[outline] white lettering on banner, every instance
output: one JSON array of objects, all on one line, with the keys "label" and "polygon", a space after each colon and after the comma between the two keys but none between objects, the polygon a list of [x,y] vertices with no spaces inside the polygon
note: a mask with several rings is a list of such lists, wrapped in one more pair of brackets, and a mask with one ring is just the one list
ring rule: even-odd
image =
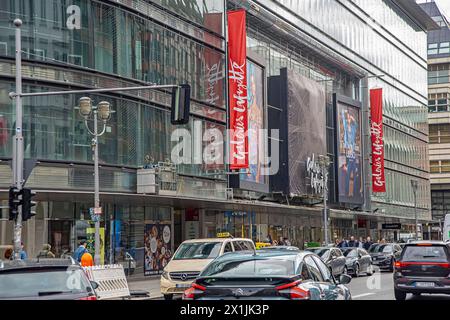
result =
[{"label": "white lettering on banner", "polygon": [[80,30],[81,28],[81,10],[79,6],[75,5],[71,5],[67,8],[66,12],[69,16],[67,20],[66,25],[69,30],[73,30],[75,29]]},{"label": "white lettering on banner", "polygon": [[309,173],[311,182],[310,183],[312,190],[317,194],[322,194],[326,183],[327,183],[327,178],[328,174],[323,175],[322,170],[319,163],[315,160],[315,156],[313,153],[312,158],[308,156],[307,161],[307,173],[308,175]]},{"label": "white lettering on banner", "polygon": [[[231,68],[229,72],[229,79],[237,83],[237,92],[232,96],[236,99],[236,103],[233,108],[234,112],[243,113],[247,112],[246,104],[247,98],[247,86],[244,82],[245,74],[244,68],[246,64],[239,66],[236,62],[230,61]],[[233,155],[234,158],[240,160],[245,160],[246,156],[245,143],[245,137],[247,133],[245,130],[246,128],[244,121],[244,115],[236,117],[235,123],[235,127],[230,130],[231,135],[230,138],[230,145],[236,145],[236,151]]]},{"label": "white lettering on banner", "polygon": [[382,165],[383,167],[382,158],[384,145],[383,140],[381,135],[382,131],[382,123],[377,123],[373,121],[371,123],[371,133],[375,140],[372,144],[373,148],[373,163],[374,169],[372,174],[374,178],[373,182],[376,186],[380,187],[384,186],[385,182],[382,175]]},{"label": "white lettering on banner", "polygon": [[216,93],[215,88],[215,87],[219,81],[223,79],[223,74],[221,70],[220,62],[217,63],[212,65],[211,67],[207,66],[207,73],[206,75],[208,84],[207,93],[207,97],[206,101],[211,104],[215,104],[216,101],[220,98],[218,94]]}]

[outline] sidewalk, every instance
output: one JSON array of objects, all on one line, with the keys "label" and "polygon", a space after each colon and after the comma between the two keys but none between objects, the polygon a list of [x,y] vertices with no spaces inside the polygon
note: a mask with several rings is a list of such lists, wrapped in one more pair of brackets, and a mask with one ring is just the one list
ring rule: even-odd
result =
[{"label": "sidewalk", "polygon": [[132,291],[138,290],[143,291],[141,290],[149,292],[150,298],[153,299],[158,298],[162,298],[163,296],[161,295],[160,288],[160,277],[151,277],[153,278],[149,278],[129,279],[128,282],[129,290]]}]

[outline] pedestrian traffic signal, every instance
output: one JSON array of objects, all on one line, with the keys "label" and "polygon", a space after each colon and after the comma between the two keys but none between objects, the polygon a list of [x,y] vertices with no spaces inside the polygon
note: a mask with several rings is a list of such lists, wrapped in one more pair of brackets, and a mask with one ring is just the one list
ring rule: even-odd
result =
[{"label": "pedestrian traffic signal", "polygon": [[29,189],[24,188],[22,191],[22,221],[26,221],[30,219],[37,214],[35,212],[32,208],[36,205],[36,201],[32,201],[32,197],[36,196],[36,192],[32,191],[33,190]]},{"label": "pedestrian traffic signal", "polygon": [[22,204],[21,195],[22,194],[20,190],[15,187],[10,187],[9,192],[9,220],[10,220],[14,221],[16,218],[18,214],[18,209],[21,204]]},{"label": "pedestrian traffic signal", "polygon": [[190,105],[190,85],[186,84],[182,84],[174,88],[172,92],[171,113],[171,123],[174,125],[181,125],[189,123]]}]

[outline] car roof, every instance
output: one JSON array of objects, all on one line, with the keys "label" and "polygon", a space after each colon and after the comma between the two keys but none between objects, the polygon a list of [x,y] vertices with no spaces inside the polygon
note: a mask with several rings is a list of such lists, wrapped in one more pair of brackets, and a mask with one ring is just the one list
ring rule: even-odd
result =
[{"label": "car roof", "polygon": [[51,259],[38,259],[20,260],[4,261],[0,261],[0,272],[13,270],[24,269],[49,268],[53,268],[52,267],[56,268],[60,267],[79,266],[72,258],[62,259],[53,258]]},{"label": "car roof", "polygon": [[437,245],[447,245],[448,247],[449,243],[448,242],[433,240],[420,240],[418,241],[413,241],[406,244],[406,245],[410,246],[409,245],[428,244]]},{"label": "car roof", "polygon": [[225,260],[243,259],[247,259],[250,257],[263,258],[268,257],[266,258],[275,257],[282,257],[293,260],[299,257],[302,257],[308,254],[313,254],[308,251],[282,250],[269,250],[265,251],[261,249],[262,250],[250,251],[246,251],[230,252],[216,258],[215,261],[222,260],[227,261]]},{"label": "car roof", "polygon": [[307,248],[306,250],[313,249],[339,249],[335,247],[309,247],[311,248]]},{"label": "car roof", "polygon": [[229,237],[225,238],[210,238],[198,239],[194,239],[183,241],[183,243],[187,243],[206,242],[224,242],[228,240],[230,240],[237,241],[235,240],[243,241],[241,240],[246,241],[253,242],[253,240],[244,238],[234,238]]},{"label": "car roof", "polygon": [[269,246],[258,249],[261,251],[268,249],[266,250],[286,250],[297,251],[301,250],[297,247],[293,246]]}]

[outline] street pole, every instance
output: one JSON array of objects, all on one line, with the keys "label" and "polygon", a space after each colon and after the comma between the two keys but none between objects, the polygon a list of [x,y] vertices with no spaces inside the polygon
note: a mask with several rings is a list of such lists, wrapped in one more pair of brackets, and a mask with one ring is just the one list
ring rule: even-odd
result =
[{"label": "street pole", "polygon": [[[22,190],[23,184],[23,173],[24,151],[22,129],[22,119],[23,115],[22,100],[21,96],[22,92],[21,58],[21,32],[22,20],[17,19],[13,21],[16,28],[15,36],[16,48],[16,92],[18,95],[16,98],[16,127],[14,141],[13,172],[13,184],[19,191]],[[22,206],[19,205],[14,227],[14,257],[17,261],[20,259],[22,228]]]},{"label": "street pole", "polygon": [[414,190],[414,204],[415,220],[415,227],[416,241],[419,240],[418,235],[418,222],[417,209],[416,194],[416,190]]},{"label": "street pole", "polygon": [[328,190],[327,186],[328,180],[328,169],[330,162],[328,156],[325,156],[319,155],[319,162],[322,172],[323,195],[323,207],[324,213],[323,211],[324,227],[324,236],[325,246],[328,245],[329,241],[328,236],[328,226],[327,205],[327,198]]},{"label": "street pole", "polygon": [[[98,111],[94,109],[93,115],[94,113],[94,137],[92,141],[93,146],[94,150],[94,173],[95,187],[94,206],[95,210],[100,207],[99,190],[99,177],[98,142],[98,126],[97,122],[98,118]],[[101,261],[100,254],[100,219],[96,219],[95,224],[95,254],[94,259],[95,265],[100,265]]]}]

